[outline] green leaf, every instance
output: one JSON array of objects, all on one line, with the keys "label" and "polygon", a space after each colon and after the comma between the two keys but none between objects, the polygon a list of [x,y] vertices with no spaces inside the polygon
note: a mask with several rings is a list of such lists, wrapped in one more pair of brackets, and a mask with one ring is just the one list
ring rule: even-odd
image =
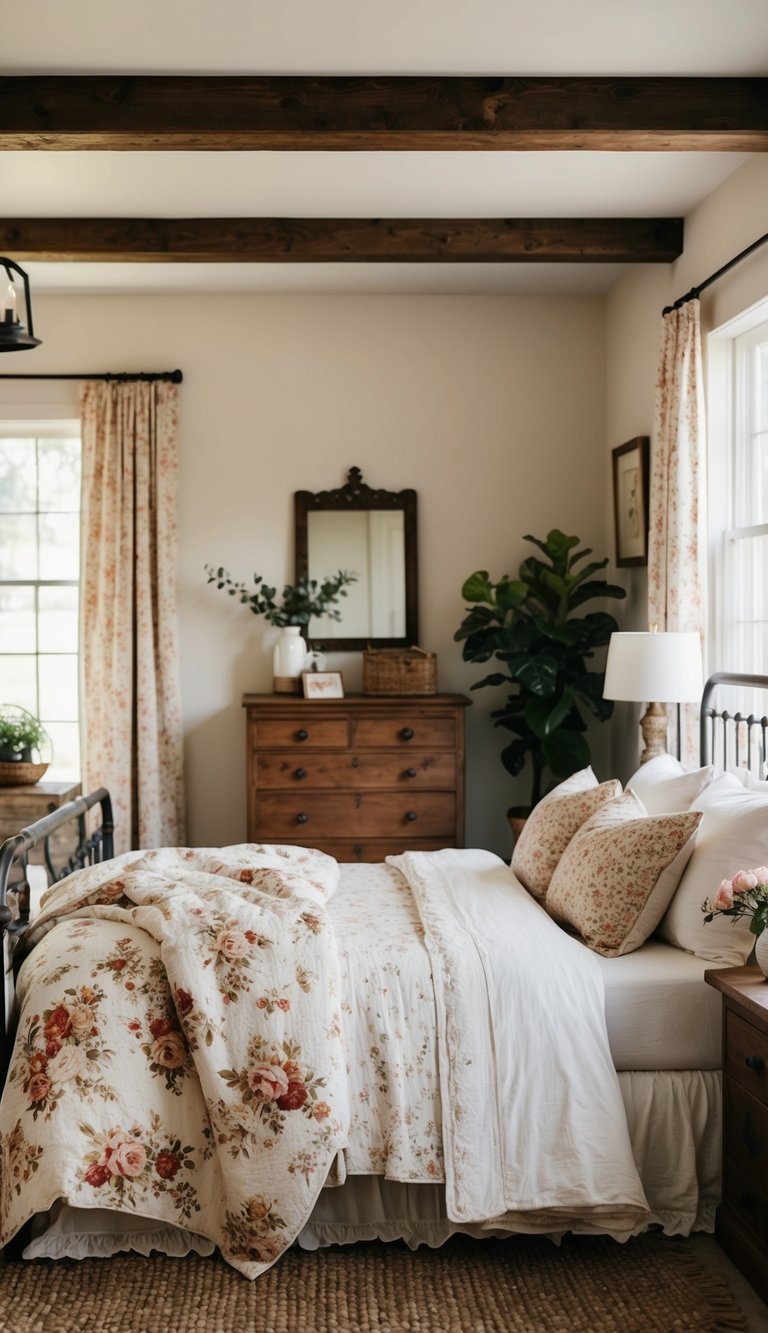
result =
[{"label": "green leaf", "polygon": [[565,777],[587,766],[590,760],[589,746],[582,734],[565,730],[561,730],[544,738],[542,744],[548,766],[556,776]]},{"label": "green leaf", "polygon": [[487,571],[475,571],[464,583],[461,590],[463,599],[469,602],[491,602],[493,598],[493,588]]},{"label": "green leaf", "polygon": [[626,590],[618,585],[614,585],[602,580],[598,580],[583,584],[572,592],[570,599],[570,606],[574,608],[593,598],[607,598],[624,599],[627,595]]},{"label": "green leaf", "polygon": [[528,659],[523,666],[514,673],[519,682],[534,695],[545,697],[550,697],[556,687],[558,672],[558,663],[553,657],[549,657],[542,654],[535,658]]}]

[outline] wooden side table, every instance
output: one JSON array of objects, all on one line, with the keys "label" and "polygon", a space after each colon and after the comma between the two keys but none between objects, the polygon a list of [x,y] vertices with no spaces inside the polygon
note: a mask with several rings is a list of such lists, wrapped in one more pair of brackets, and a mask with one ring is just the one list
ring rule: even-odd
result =
[{"label": "wooden side table", "polygon": [[[0,786],[0,844],[6,839],[13,836],[36,820],[50,813],[81,794],[80,782],[43,780],[33,785]],[[73,849],[77,826],[70,828],[53,835],[51,842],[54,859],[59,863],[64,864]],[[42,845],[31,850],[28,858],[30,865],[44,865],[44,851]],[[34,912],[34,902],[30,908]]]},{"label": "wooden side table", "polygon": [[768,982],[756,966],[706,971],[705,980],[723,995],[723,1198],[717,1212],[716,1235],[723,1249],[764,1300],[768,1302]]}]

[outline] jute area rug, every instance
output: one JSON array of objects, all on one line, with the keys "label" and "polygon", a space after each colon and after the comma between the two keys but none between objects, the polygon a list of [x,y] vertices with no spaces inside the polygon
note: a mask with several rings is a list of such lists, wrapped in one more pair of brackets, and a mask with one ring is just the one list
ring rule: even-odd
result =
[{"label": "jute area rug", "polygon": [[437,1251],[373,1243],[309,1253],[294,1249],[256,1283],[248,1282],[217,1258],[120,1257],[106,1260],[9,1263],[0,1267],[0,1329],[9,1333],[148,1333],[157,1329],[169,1333],[376,1333],[669,1333],[685,1330],[742,1330],[747,1326],[727,1287],[707,1273],[680,1243],[649,1235],[620,1245],[604,1238],[568,1238],[560,1247],[536,1238],[473,1242],[458,1237]]}]

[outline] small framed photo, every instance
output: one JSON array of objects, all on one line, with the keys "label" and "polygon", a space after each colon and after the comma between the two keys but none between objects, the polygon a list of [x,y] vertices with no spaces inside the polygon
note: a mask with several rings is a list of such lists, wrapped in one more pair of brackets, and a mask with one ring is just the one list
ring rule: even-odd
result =
[{"label": "small framed photo", "polygon": [[342,673],[338,672],[316,671],[302,672],[303,693],[305,698],[314,699],[343,698],[344,693]]},{"label": "small framed photo", "polygon": [[612,450],[614,507],[616,544],[616,563],[618,567],[647,566],[648,553],[649,437],[637,437]]}]

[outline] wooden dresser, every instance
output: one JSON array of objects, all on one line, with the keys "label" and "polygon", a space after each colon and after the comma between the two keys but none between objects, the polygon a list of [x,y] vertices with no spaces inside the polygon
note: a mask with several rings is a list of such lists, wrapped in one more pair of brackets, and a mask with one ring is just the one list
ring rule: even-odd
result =
[{"label": "wooden dresser", "polygon": [[757,967],[746,966],[706,971],[705,980],[723,994],[723,1192],[716,1222],[716,1235],[726,1253],[764,1299],[768,1302],[768,983]]},{"label": "wooden dresser", "polygon": [[377,861],[401,851],[464,846],[464,710],[470,700],[458,695],[390,697],[353,695],[343,699],[316,700],[276,695],[244,695],[247,720],[248,841],[312,845],[344,861]]}]

